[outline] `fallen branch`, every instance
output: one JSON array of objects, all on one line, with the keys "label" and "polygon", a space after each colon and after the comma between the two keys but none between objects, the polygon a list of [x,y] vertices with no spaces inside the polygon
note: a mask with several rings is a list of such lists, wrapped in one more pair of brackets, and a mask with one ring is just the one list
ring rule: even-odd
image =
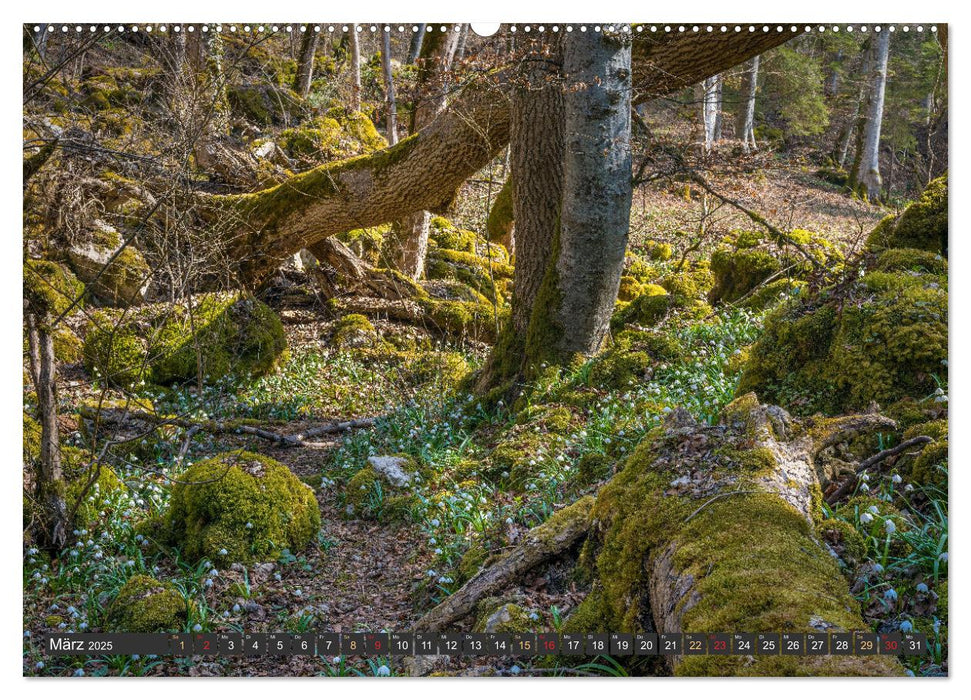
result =
[{"label": "fallen branch", "polygon": [[531,530],[516,547],[496,563],[480,571],[454,593],[418,621],[413,628],[422,631],[439,631],[469,614],[480,600],[497,592],[537,565],[555,557],[570,547],[589,530],[588,516],[594,503],[593,496],[587,496],[560,511],[545,523]]},{"label": "fallen branch", "polygon": [[889,458],[900,454],[912,447],[917,447],[921,449],[928,443],[932,442],[932,438],[925,436],[917,436],[902,442],[898,445],[881,451],[861,462],[856,468],[854,473],[830,495],[825,499],[829,505],[835,504],[855,487],[858,481],[857,475]]},{"label": "fallen branch", "polygon": [[373,427],[377,418],[363,418],[317,425],[295,434],[280,433],[257,426],[230,421],[210,421],[192,420],[171,416],[160,416],[147,411],[103,408],[99,410],[85,407],[81,409],[82,417],[93,419],[96,415],[102,420],[112,420],[116,422],[123,422],[127,419],[142,420],[154,423],[156,428],[169,425],[185,428],[191,430],[201,430],[211,434],[244,434],[267,440],[286,447],[304,446],[308,438],[344,432],[357,429]]}]

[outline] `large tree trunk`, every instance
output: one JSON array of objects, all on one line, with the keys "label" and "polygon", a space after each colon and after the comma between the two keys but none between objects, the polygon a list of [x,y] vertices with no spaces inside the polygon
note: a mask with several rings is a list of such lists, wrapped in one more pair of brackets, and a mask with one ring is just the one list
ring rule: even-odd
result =
[{"label": "large tree trunk", "polygon": [[736,130],[736,137],[742,141],[743,151],[748,153],[757,147],[754,135],[754,122],[757,88],[757,82],[760,57],[755,56],[744,76],[742,90],[742,94],[745,100],[744,107],[740,110]]},{"label": "large tree trunk", "polygon": [[[824,424],[796,422],[779,407],[760,405],[754,394],[747,394],[726,408],[717,427],[697,422],[684,410],[676,411],[637,448],[622,470],[599,493],[590,519],[594,526],[586,548],[598,571],[592,592],[564,627],[571,632],[598,631],[587,627],[601,627],[610,631],[708,634],[713,632],[802,633],[861,630],[867,628],[834,555],[821,544],[815,526],[820,515],[821,494],[816,455],[832,444],[894,425],[880,415],[846,416]],[[865,656],[708,655],[663,657],[677,675],[901,675],[903,670],[895,657]]]},{"label": "large tree trunk", "polygon": [[319,32],[314,31],[313,26],[308,24],[304,35],[301,40],[296,79],[295,77],[294,89],[300,96],[306,98],[309,93],[313,77],[314,60],[319,39]]},{"label": "large tree trunk", "polygon": [[361,107],[361,94],[362,90],[361,85],[360,52],[358,33],[356,24],[350,24],[349,36],[351,51],[351,75],[352,79],[351,98],[351,109],[355,111],[360,111]]},{"label": "large tree trunk", "polygon": [[563,329],[558,349],[561,360],[578,353],[589,357],[600,349],[617,296],[627,243],[632,195],[630,138],[631,122],[631,46],[624,34],[588,33],[573,34],[565,41],[564,72],[567,82],[564,100],[567,139],[564,156],[563,189],[556,268],[558,287],[555,322]]},{"label": "large tree trunk", "polygon": [[880,197],[882,183],[879,160],[879,150],[885,95],[890,33],[885,26],[882,32],[877,36],[875,49],[870,104],[863,144],[863,152],[857,173],[857,183],[864,188],[869,201],[877,201]]},{"label": "large tree trunk", "polygon": [[[445,106],[446,96],[446,82],[458,41],[458,32],[426,32],[419,57],[419,69],[416,88],[417,96],[411,120],[411,133],[417,132],[437,116]],[[431,214],[424,210],[418,210],[393,223],[388,248],[391,253],[391,263],[396,269],[413,279],[419,279],[424,272],[428,243]]]},{"label": "large tree trunk", "polygon": [[[413,136],[383,151],[337,163],[327,164],[297,176],[274,188],[252,194],[208,198],[211,204],[225,214],[230,259],[238,260],[238,274],[248,283],[258,282],[294,253],[321,238],[347,230],[395,221],[418,210],[438,211],[447,206],[462,183],[491,161],[508,142],[510,123],[509,97],[515,72],[507,68],[474,76],[457,94],[451,106]],[[636,38],[632,50],[635,97],[641,101],[695,84],[786,41],[794,35],[772,32],[710,34],[692,33]]]}]

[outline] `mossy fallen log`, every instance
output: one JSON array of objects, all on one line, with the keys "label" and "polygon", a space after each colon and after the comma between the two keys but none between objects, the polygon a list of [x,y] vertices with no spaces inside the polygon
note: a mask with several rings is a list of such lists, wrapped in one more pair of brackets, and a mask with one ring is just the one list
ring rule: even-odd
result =
[{"label": "mossy fallen log", "polygon": [[[799,423],[778,407],[760,405],[752,393],[727,406],[718,425],[699,424],[683,411],[675,411],[666,423],[645,439],[615,478],[600,491],[591,515],[593,527],[580,561],[594,570],[595,587],[566,623],[569,631],[682,632],[819,632],[867,629],[835,557],[821,544],[815,529],[822,516],[822,497],[815,464],[818,451],[849,432],[886,427],[887,419],[873,414],[814,424]],[[783,656],[708,656],[665,657],[676,675],[814,675],[900,675],[904,670],[893,657]]]}]

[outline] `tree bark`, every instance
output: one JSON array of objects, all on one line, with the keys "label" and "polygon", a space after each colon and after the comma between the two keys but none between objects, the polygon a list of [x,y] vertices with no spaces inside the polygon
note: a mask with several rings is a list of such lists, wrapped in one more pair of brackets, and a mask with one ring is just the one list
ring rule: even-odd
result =
[{"label": "tree bark", "polygon": [[754,133],[754,122],[757,88],[757,82],[760,57],[755,56],[744,76],[742,91],[745,101],[743,110],[739,114],[736,137],[742,141],[743,150],[746,154],[757,148]]},{"label": "tree bark", "polygon": [[578,353],[589,357],[600,349],[617,296],[627,243],[632,196],[630,139],[631,121],[631,44],[624,34],[573,33],[565,42],[564,73],[568,83],[564,101],[567,139],[564,156],[563,189],[556,270],[559,288],[558,321],[563,330],[559,351],[563,359]]},{"label": "tree bark", "polygon": [[426,24],[419,23],[417,32],[413,32],[408,54],[407,61],[408,64],[414,64],[418,58],[426,30]]},{"label": "tree bark", "polygon": [[874,58],[874,68],[872,78],[871,97],[863,144],[863,153],[857,173],[857,181],[864,189],[869,200],[874,202],[880,199],[882,183],[880,171],[879,154],[880,138],[885,98],[890,33],[885,26],[877,37]]},{"label": "tree bark", "polygon": [[464,22],[461,26],[460,35],[458,41],[454,60],[460,61],[464,58],[470,25]]},{"label": "tree bark", "polygon": [[36,338],[38,360],[37,383],[38,407],[41,429],[40,454],[37,469],[35,491],[41,514],[35,533],[39,544],[49,551],[56,552],[66,545],[69,525],[61,460],[59,433],[57,417],[56,367],[51,329],[33,313],[29,312],[26,319],[31,339]]},{"label": "tree bark", "polygon": [[357,28],[357,24],[351,24],[349,31],[349,38],[351,50],[351,74],[352,79],[351,98],[351,109],[354,111],[360,111],[361,107],[361,89],[360,51]]},{"label": "tree bark", "polygon": [[[474,76],[456,94],[453,104],[413,136],[384,151],[338,163],[327,164],[294,177],[275,188],[251,194],[207,198],[214,209],[226,216],[228,254],[238,262],[238,274],[245,283],[256,283],[278,267],[287,257],[321,238],[348,230],[395,221],[417,210],[440,211],[450,203],[461,184],[493,159],[508,141],[510,129],[509,101],[515,70],[504,68]],[[636,38],[632,51],[635,97],[641,101],[695,84],[786,41],[796,34],[770,32],[710,34],[692,33]]]},{"label": "tree bark", "polygon": [[[416,88],[416,105],[412,112],[411,132],[415,133],[436,117],[445,106],[447,73],[450,68],[458,41],[457,32],[451,31],[445,33],[432,31],[426,34],[421,48]],[[423,275],[428,247],[429,228],[431,215],[428,211],[418,210],[393,223],[388,247],[391,252],[391,262],[396,269],[413,279],[418,279]]]},{"label": "tree bark", "polygon": [[703,81],[701,85],[701,111],[704,140],[704,149],[706,153],[710,151],[714,145],[716,138],[717,112],[717,76],[710,76]]},{"label": "tree bark", "polygon": [[389,145],[393,146],[398,143],[396,104],[391,58],[391,52],[390,31],[383,32],[382,65],[386,93],[387,125],[387,138]]},{"label": "tree bark", "polygon": [[715,75],[715,98],[713,140],[715,142],[722,140],[723,112],[722,108],[723,104],[723,78],[721,74]]},{"label": "tree bark", "polygon": [[300,45],[297,73],[294,85],[294,89],[301,97],[306,98],[309,93],[313,77],[314,61],[319,38],[319,32],[314,31],[313,25],[308,24]]}]

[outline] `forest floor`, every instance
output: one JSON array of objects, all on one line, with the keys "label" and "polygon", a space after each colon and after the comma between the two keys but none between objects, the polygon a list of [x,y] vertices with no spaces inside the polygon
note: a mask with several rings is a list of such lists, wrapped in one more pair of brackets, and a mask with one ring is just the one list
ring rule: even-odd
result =
[{"label": "forest floor", "polygon": [[[717,315],[670,331],[687,349],[684,359],[641,386],[602,387],[579,375],[562,381],[585,392],[587,404],[558,435],[537,423],[536,459],[544,470],[521,490],[483,479],[477,469],[488,464],[495,446],[517,430],[517,417],[500,408],[487,415],[433,381],[416,382],[400,362],[333,349],[331,338],[336,319],[313,305],[312,295],[298,291],[292,299],[272,303],[284,322],[291,354],[279,371],[230,396],[219,395],[210,416],[251,419],[288,434],[314,423],[378,416],[378,425],[296,447],[285,447],[251,437],[199,434],[192,442],[187,461],[242,448],[274,458],[315,489],[323,526],[318,540],[301,553],[286,552],[276,561],[215,571],[208,562],[190,564],[169,556],[146,557],[133,539],[132,518],[123,512],[110,515],[101,535],[111,543],[90,569],[71,575],[68,563],[30,559],[25,567],[24,629],[34,638],[51,631],[99,626],[105,603],[133,561],[161,579],[176,581],[195,602],[186,630],[269,632],[315,632],[406,631],[456,587],[464,556],[477,545],[494,554],[513,545],[521,535],[584,493],[593,492],[612,472],[577,487],[575,476],[585,457],[611,454],[618,462],[668,411],[681,406],[708,420],[733,397],[740,370],[731,360],[759,335],[761,315],[724,308]],[[888,212],[845,195],[797,163],[708,180],[725,196],[741,200],[780,226],[817,230],[847,253]],[[243,675],[395,675],[408,673],[400,659],[311,656],[223,659],[205,658],[124,660],[117,656],[60,662],[43,658],[29,642],[25,643],[24,670],[26,674]],[[694,255],[701,257],[731,230],[755,228],[738,210],[705,203],[694,188],[649,185],[635,191],[631,247],[635,250],[649,241],[674,243],[674,261],[704,218],[704,237]],[[348,511],[347,481],[365,465],[369,455],[412,454],[436,470],[436,485],[424,492],[409,521]],[[567,558],[560,573],[555,567],[504,592],[502,600],[514,600],[537,629],[555,630],[586,593],[569,575],[573,562]],[[460,657],[439,663],[448,675],[574,674],[623,672],[606,659],[571,665],[563,661]],[[480,365],[488,348],[482,344],[436,340],[423,329],[371,318],[380,336],[414,333],[425,356]],[[96,392],[79,365],[65,367],[65,404],[76,405]],[[166,501],[154,495],[169,489],[166,475],[148,473],[126,482],[160,510]],[[200,400],[188,386],[159,398],[174,407]],[[455,215],[458,224],[479,231],[475,211]],[[472,183],[459,201],[474,201],[485,185]],[[30,590],[27,577],[46,581],[49,575],[59,583]],[[78,545],[103,551],[82,533]],[[67,418],[63,431],[69,435],[78,427]],[[460,624],[467,631],[475,621],[470,618]]]}]

